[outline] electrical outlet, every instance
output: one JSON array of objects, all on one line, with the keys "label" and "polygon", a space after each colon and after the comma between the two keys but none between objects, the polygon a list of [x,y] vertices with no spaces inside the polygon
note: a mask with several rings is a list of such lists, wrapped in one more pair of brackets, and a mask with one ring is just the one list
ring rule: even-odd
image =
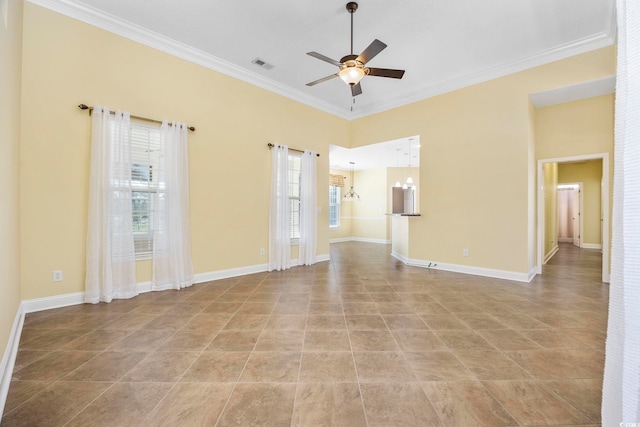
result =
[{"label": "electrical outlet", "polygon": [[53,271],[53,282],[59,282],[63,281],[63,274],[61,270],[57,270],[59,271]]},{"label": "electrical outlet", "polygon": [[260,250],[260,255],[263,256],[265,255],[265,250],[266,249],[262,248]]},{"label": "electrical outlet", "polygon": [[469,250],[467,249],[463,249],[463,256],[468,257],[469,255]]}]

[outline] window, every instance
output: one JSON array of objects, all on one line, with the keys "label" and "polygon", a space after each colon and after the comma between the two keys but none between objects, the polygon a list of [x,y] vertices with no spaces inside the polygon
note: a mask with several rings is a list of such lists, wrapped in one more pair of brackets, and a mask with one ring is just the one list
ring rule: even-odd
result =
[{"label": "window", "polygon": [[159,166],[160,162],[160,127],[131,122],[132,159],[131,164],[132,208],[132,221],[136,256],[143,256],[152,253],[153,248],[154,215],[157,198]]},{"label": "window", "polygon": [[341,198],[339,186],[329,185],[329,224],[330,228],[336,228],[340,227],[340,202]]},{"label": "window", "polygon": [[300,235],[300,189],[301,167],[301,156],[298,154],[292,154],[290,153],[288,157],[288,171],[290,208],[291,224],[291,239],[299,239]]}]

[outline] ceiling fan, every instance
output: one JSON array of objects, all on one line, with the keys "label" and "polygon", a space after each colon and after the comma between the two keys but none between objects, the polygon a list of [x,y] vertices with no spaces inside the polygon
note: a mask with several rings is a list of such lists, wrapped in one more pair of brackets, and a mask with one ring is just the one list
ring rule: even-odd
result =
[{"label": "ceiling fan", "polygon": [[359,55],[353,55],[353,16],[359,5],[355,2],[348,2],[345,7],[351,16],[351,54],[345,56],[339,61],[334,60],[326,56],[316,52],[309,52],[306,54],[339,67],[339,72],[322,78],[306,84],[308,86],[313,86],[336,77],[339,77],[351,87],[352,96],[360,95],[362,92],[360,81],[365,75],[401,79],[406,71],[402,70],[366,67],[367,63],[388,46],[380,40],[376,39]]}]

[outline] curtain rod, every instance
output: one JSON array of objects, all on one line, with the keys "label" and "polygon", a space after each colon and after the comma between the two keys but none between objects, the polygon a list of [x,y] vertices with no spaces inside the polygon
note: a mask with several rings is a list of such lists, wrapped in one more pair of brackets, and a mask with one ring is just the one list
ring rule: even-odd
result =
[{"label": "curtain rod", "polygon": [[[140,116],[130,115],[131,118],[145,121],[155,123],[162,124],[163,122],[161,121]],[[94,108],[88,106],[84,104],[81,104],[77,107],[83,110],[89,110],[89,114],[91,115]],[[187,128],[191,131],[195,131],[196,129],[195,127],[191,126]]]},{"label": "curtain rod", "polygon": [[[290,150],[295,152],[304,153],[304,150],[295,149],[291,148],[287,148]],[[268,143],[267,145],[271,150],[275,145],[273,143]],[[320,157],[320,154],[318,153],[315,154],[317,155],[315,156]]]}]

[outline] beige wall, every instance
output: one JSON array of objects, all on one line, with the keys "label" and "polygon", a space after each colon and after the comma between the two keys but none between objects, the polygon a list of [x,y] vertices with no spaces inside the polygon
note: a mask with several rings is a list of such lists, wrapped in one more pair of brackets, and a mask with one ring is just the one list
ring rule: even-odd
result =
[{"label": "beige wall", "polygon": [[586,99],[537,109],[535,114],[536,158],[541,159],[565,157],[580,155],[608,152],[612,161],[613,151],[614,95],[605,95]]},{"label": "beige wall", "polygon": [[[532,137],[538,138],[538,128],[531,123],[533,114],[528,94],[615,74],[615,49],[610,47],[569,58],[356,120],[351,123],[350,132],[354,147],[416,134],[421,136],[421,172],[419,185],[421,198],[421,217],[410,222],[410,236],[411,258],[524,273],[530,272],[535,254],[534,194],[535,188]],[[471,250],[468,258],[462,256],[463,247]]]},{"label": "beige wall", "polygon": [[544,259],[546,260],[556,249],[558,245],[558,222],[557,199],[558,169],[558,164],[554,162],[543,164],[544,181],[545,217],[545,222]]},{"label": "beige wall", "polygon": [[353,203],[344,201],[344,195],[348,192],[351,185],[350,171],[335,169],[331,169],[329,173],[333,174],[342,175],[345,179],[344,187],[341,188],[340,224],[340,227],[336,228],[329,228],[329,236],[330,240],[335,239],[348,239],[352,237],[352,209]]},{"label": "beige wall", "polygon": [[[90,120],[88,114],[76,108],[79,103],[100,104],[125,109],[141,116],[182,120],[198,128],[190,136],[190,166],[192,249],[195,273],[202,273],[267,263],[268,255],[260,256],[260,248],[268,249],[268,227],[271,157],[266,145],[269,141],[283,143],[295,148],[317,150],[320,154],[318,166],[318,254],[328,254],[328,149],[329,143],[347,146],[348,123],[344,120],[256,87],[31,4],[26,2],[24,21],[23,92],[21,194],[21,243],[22,299],[84,291],[84,258],[89,167]],[[150,280],[149,262],[139,265],[138,281]],[[53,269],[64,270],[64,282],[53,284],[50,275]]]},{"label": "beige wall", "polygon": [[6,17],[0,13],[0,95],[0,146],[0,358],[5,353],[14,320],[20,306],[20,281],[19,258],[20,251],[19,234],[19,179],[20,101],[22,43],[22,12],[23,6],[21,0],[8,0]]},{"label": "beige wall", "polygon": [[[613,191],[614,107],[614,95],[606,95],[537,109],[535,115],[536,159],[539,160],[605,153],[609,153],[609,218],[611,219]],[[611,230],[611,220],[608,229]]]},{"label": "beige wall", "polygon": [[387,218],[385,214],[387,213],[387,177],[386,168],[379,168],[369,170],[355,171],[354,181],[355,181],[354,189],[361,196],[359,201],[347,202],[352,204],[352,238],[369,239],[377,241],[386,241],[390,239],[387,233]]},{"label": "beige wall", "polygon": [[582,243],[589,245],[601,245],[602,241],[601,230],[601,196],[602,174],[602,160],[594,160],[592,161],[573,163],[562,163],[558,165],[558,184],[583,182],[583,191],[582,195],[583,203],[583,209],[581,213],[583,224],[583,228]]}]

